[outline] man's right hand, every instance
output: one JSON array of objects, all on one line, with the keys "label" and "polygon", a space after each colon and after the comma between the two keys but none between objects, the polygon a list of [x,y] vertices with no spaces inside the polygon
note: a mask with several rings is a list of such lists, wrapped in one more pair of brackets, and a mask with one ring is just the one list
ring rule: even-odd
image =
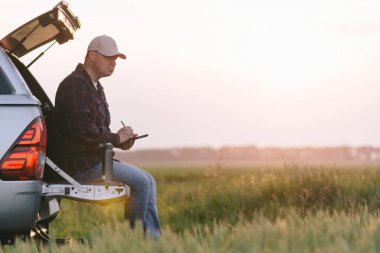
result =
[{"label": "man's right hand", "polygon": [[134,137],[133,129],[129,126],[126,126],[122,128],[116,133],[119,135],[120,139],[120,144],[124,143],[125,142],[131,138]]}]

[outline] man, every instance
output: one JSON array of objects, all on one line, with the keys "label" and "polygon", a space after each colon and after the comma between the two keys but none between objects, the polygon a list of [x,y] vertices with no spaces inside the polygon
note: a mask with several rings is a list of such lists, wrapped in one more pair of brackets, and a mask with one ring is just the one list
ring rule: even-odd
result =
[{"label": "man", "polygon": [[[130,126],[121,127],[116,134],[110,131],[110,115],[105,95],[99,80],[113,74],[117,58],[126,59],[125,55],[119,52],[115,40],[105,34],[94,38],[90,43],[83,64],[78,64],[75,70],[60,83],[55,97],[55,112],[53,156],[57,164],[63,168],[68,174],[80,181],[88,181],[101,179],[103,151],[96,148],[101,143],[112,143],[114,147],[126,150],[130,149],[134,143],[130,138],[136,136]],[[144,231],[149,230],[153,237],[158,238],[160,227],[156,203],[156,188],[154,178],[147,172],[127,164],[117,161],[113,161],[113,180],[127,184],[131,187],[131,204],[126,205],[126,216],[130,221],[131,226],[135,227],[135,219],[141,219]]]}]

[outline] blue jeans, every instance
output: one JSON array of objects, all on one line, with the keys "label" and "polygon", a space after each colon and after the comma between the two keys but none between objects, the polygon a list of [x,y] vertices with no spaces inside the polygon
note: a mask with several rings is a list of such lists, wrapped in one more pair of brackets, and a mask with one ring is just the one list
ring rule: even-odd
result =
[{"label": "blue jeans", "polygon": [[[154,179],[148,172],[128,164],[117,161],[113,161],[113,181],[123,183],[127,185],[131,188],[131,196],[130,201],[127,201],[125,205],[125,219],[129,219],[131,227],[134,228],[136,219],[141,219],[144,231],[149,230],[153,238],[159,238],[160,226],[157,208],[156,205],[156,184]],[[80,181],[85,181],[100,180],[102,175],[102,164],[100,163],[84,172],[77,172],[74,178]]]}]

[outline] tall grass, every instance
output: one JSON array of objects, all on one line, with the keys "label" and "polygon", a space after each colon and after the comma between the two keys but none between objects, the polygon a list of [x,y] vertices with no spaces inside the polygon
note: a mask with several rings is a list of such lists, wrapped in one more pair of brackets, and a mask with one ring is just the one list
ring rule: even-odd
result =
[{"label": "tall grass", "polygon": [[359,168],[312,167],[293,165],[286,165],[281,168],[267,169],[248,169],[211,167],[202,169],[163,169],[147,168],[157,180],[158,206],[164,233],[158,242],[149,238],[143,239],[141,230],[131,231],[127,223],[123,221],[122,204],[101,206],[63,200],[61,205],[62,209],[58,217],[51,225],[51,233],[56,237],[84,236],[87,240],[87,244],[59,247],[52,244],[41,247],[33,243],[17,242],[15,246],[3,248],[4,252],[239,252],[380,252],[380,215],[379,211],[380,171],[376,168]]},{"label": "tall grass", "polygon": [[[179,183],[174,183],[163,186],[160,190],[160,197],[159,202],[163,220],[165,224],[169,224],[174,231],[182,231],[197,224],[210,224],[214,221],[225,221],[231,224],[235,224],[241,216],[250,221],[258,211],[271,219],[284,216],[290,207],[294,208],[300,215],[321,210],[330,212],[337,211],[354,211],[366,206],[370,212],[377,210],[379,204],[380,186],[380,171],[373,168],[362,169],[314,168],[291,166],[286,166],[280,169],[262,170],[241,170],[235,169],[225,170],[211,168],[200,173],[188,170],[182,173],[183,177]],[[157,175],[159,180],[170,181],[170,175]]]},{"label": "tall grass", "polygon": [[40,246],[33,242],[31,243],[19,242],[13,247],[6,248],[4,252],[39,252],[43,253],[60,252],[112,252],[116,253],[131,252],[196,252],[200,253],[205,252],[225,253],[238,252],[261,252],[274,253],[280,252],[284,253],[291,252],[329,252],[333,253],[358,252],[380,252],[380,213],[369,213],[366,209],[353,213],[344,213],[319,211],[302,217],[293,209],[289,209],[285,217],[269,220],[262,214],[257,214],[250,222],[242,220],[232,226],[225,223],[215,223],[211,226],[186,230],[182,233],[176,233],[167,228],[163,229],[163,234],[159,240],[155,241],[150,238],[143,238],[141,229],[132,232],[125,223],[111,224],[105,224],[93,229],[90,242],[83,245],[75,243],[70,246],[57,246],[53,244],[46,246]]}]

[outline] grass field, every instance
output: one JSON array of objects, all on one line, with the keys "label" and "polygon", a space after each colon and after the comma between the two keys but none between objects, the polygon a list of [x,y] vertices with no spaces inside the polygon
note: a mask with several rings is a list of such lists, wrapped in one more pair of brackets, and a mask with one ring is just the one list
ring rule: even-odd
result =
[{"label": "grass field", "polygon": [[122,204],[102,206],[63,200],[59,217],[51,224],[51,234],[55,237],[84,237],[87,242],[83,245],[57,246],[53,244],[42,246],[32,243],[19,241],[13,246],[4,247],[0,252],[269,252],[380,252],[380,170],[375,167],[338,168],[325,166],[313,167],[293,164],[270,169],[250,168],[223,168],[219,166],[200,168],[146,168],[157,179],[158,207],[163,228],[163,236],[157,241],[143,238],[141,228],[131,232],[127,223],[123,221]]}]

